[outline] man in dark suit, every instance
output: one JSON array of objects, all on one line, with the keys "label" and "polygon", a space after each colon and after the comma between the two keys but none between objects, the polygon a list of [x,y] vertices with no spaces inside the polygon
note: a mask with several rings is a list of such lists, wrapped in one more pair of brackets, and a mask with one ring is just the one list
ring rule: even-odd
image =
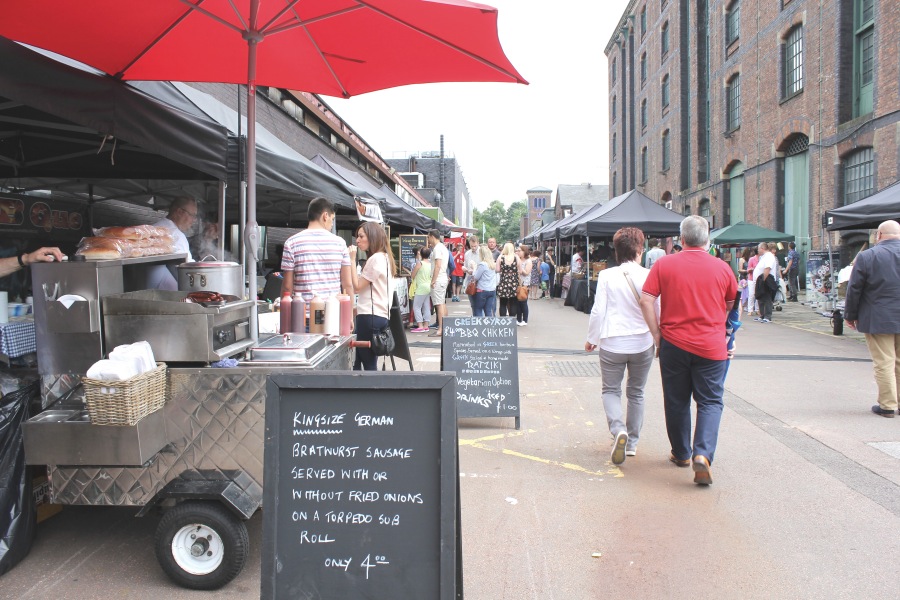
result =
[{"label": "man in dark suit", "polygon": [[845,308],[845,319],[848,326],[864,333],[873,362],[878,392],[878,404],[872,406],[872,412],[883,417],[893,418],[898,409],[898,400],[900,396],[900,297],[900,223],[892,220],[883,222],[878,228],[874,247],[862,252],[856,257],[847,289]]}]

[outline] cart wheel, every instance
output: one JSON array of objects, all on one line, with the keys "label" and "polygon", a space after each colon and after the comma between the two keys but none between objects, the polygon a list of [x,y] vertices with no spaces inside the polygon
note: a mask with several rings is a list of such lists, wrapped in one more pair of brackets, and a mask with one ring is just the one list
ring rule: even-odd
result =
[{"label": "cart wheel", "polygon": [[781,312],[782,310],[782,306],[780,305],[774,307],[777,312]]},{"label": "cart wheel", "polygon": [[248,533],[245,524],[217,502],[184,502],[166,512],[157,529],[155,539],[155,549],[158,562],[167,575],[182,587],[201,590],[212,590],[220,588],[236,577],[244,567],[249,547]]}]

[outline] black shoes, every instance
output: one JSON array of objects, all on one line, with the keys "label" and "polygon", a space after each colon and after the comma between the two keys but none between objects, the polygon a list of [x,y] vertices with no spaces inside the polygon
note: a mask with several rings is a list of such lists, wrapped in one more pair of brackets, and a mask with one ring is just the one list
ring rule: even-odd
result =
[{"label": "black shoes", "polygon": [[873,405],[871,409],[873,413],[887,418],[894,418],[895,415],[893,410],[882,409],[879,405],[875,404],[877,405]]}]

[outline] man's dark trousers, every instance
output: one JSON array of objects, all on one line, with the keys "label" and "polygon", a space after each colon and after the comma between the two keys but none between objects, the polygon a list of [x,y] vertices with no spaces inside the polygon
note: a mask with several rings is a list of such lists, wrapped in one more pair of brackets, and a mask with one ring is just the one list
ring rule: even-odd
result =
[{"label": "man's dark trousers", "polygon": [[[697,455],[705,456],[712,463],[714,457],[723,406],[724,379],[726,366],[726,360],[712,360],[687,352],[662,338],[659,356],[667,431],[674,457],[682,461]],[[691,396],[697,403],[696,426],[692,446],[691,439]]]},{"label": "man's dark trousers", "polygon": [[788,276],[788,281],[790,300],[798,300],[799,284],[799,269],[789,271]]}]

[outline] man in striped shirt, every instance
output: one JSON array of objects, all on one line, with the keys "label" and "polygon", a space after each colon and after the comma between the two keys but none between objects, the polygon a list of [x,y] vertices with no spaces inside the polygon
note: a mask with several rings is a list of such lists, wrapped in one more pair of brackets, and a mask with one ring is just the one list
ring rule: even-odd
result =
[{"label": "man in striped shirt", "polygon": [[283,276],[282,293],[313,295],[324,298],[341,293],[351,293],[351,264],[346,242],[332,232],[335,216],[334,204],[323,197],[312,199],[308,208],[308,228],[290,237],[285,243],[281,266]]}]

